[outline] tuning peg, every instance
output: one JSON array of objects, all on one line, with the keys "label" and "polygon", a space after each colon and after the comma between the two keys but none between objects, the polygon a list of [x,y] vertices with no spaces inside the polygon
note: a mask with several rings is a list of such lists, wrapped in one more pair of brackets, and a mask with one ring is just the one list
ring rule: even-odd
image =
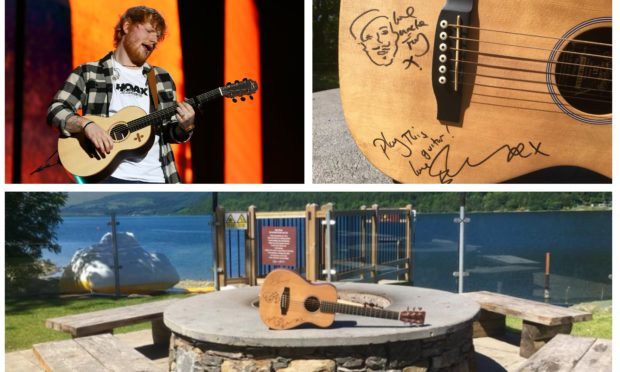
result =
[{"label": "tuning peg", "polygon": [[243,81],[247,81],[247,78],[243,78]]},{"label": "tuning peg", "polygon": [[238,84],[240,82],[237,80],[235,80],[235,83]]},{"label": "tuning peg", "polygon": [[235,98],[232,99],[233,103],[237,103],[237,99]]},{"label": "tuning peg", "polygon": [[250,100],[254,100],[254,97],[251,95],[249,96]]},{"label": "tuning peg", "polygon": [[244,101],[243,102],[247,99],[244,97],[239,98],[242,100],[240,101]]},{"label": "tuning peg", "polygon": [[227,81],[226,86],[230,86],[231,84],[232,83],[228,82]]}]

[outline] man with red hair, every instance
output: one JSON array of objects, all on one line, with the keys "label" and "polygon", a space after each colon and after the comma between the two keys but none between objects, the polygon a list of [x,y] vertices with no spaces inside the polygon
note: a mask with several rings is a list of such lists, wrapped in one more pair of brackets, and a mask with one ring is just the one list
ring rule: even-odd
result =
[{"label": "man with red hair", "polygon": [[[114,31],[114,50],[98,61],[88,62],[77,67],[70,75],[60,90],[56,93],[48,110],[47,120],[66,136],[82,133],[95,147],[102,154],[109,154],[115,144],[110,135],[94,122],[76,113],[81,108],[84,114],[104,116],[108,117],[129,106],[138,106],[148,113],[176,105],[176,115],[156,129],[153,144],[147,152],[122,161],[110,176],[101,182],[110,183],[180,183],[180,178],[176,168],[170,143],[181,143],[190,139],[194,127],[195,111],[187,102],[176,102],[176,87],[169,73],[160,67],[152,66],[146,62],[165,35],[166,27],[165,20],[157,10],[142,5],[128,9],[121,17]],[[154,75],[157,98],[152,97],[147,81],[149,73]]]}]

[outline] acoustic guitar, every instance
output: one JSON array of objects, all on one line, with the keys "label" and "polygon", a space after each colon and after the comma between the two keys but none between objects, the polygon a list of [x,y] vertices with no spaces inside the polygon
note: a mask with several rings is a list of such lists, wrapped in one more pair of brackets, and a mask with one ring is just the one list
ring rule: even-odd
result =
[{"label": "acoustic guitar", "polygon": [[369,306],[365,307],[339,303],[337,291],[333,285],[328,283],[310,283],[298,274],[292,271],[284,269],[277,269],[270,272],[261,286],[259,301],[259,311],[261,319],[269,328],[280,330],[293,328],[306,323],[310,323],[323,328],[329,327],[334,321],[336,313],[341,313],[362,316],[398,320],[410,324],[423,325],[425,320],[425,313],[422,308],[397,312]]},{"label": "acoustic guitar", "polygon": [[[126,107],[109,118],[90,115],[83,116],[94,122],[102,128],[112,137],[114,144],[110,154],[100,153],[94,146],[81,132],[70,137],[60,137],[58,141],[58,152],[61,163],[67,171],[83,180],[90,182],[101,180],[109,176],[125,158],[145,154],[152,146],[154,139],[154,127],[161,125],[176,114],[176,105],[148,114],[140,108],[134,106]],[[251,95],[259,88],[255,81],[248,79],[244,79],[209,91],[186,101],[195,108],[206,102],[221,97],[232,98],[235,103],[238,96],[244,102],[246,94],[252,99]]]},{"label": "acoustic guitar", "polygon": [[350,131],[359,148],[372,164],[393,179],[405,183],[488,183],[505,181],[534,171],[556,166],[578,166],[611,178],[612,170],[612,0],[517,0],[433,0],[342,0],[339,21],[339,66],[340,90],[344,114]]}]

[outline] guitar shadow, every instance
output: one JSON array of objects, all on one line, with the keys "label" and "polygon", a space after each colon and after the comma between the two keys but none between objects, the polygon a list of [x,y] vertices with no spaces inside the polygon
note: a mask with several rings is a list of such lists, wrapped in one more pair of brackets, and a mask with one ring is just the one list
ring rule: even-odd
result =
[{"label": "guitar shadow", "polygon": [[[332,329],[348,328],[352,327],[361,328],[418,328],[427,327],[431,324],[415,325],[405,325],[401,324],[397,325],[358,325],[358,321],[352,321],[349,320],[345,321],[334,321],[329,328]],[[306,326],[311,326],[310,324]]]},{"label": "guitar shadow", "polygon": [[[353,327],[357,326],[357,322],[355,321],[335,321],[327,328],[330,329],[336,329]],[[296,327],[296,329],[315,329],[318,327],[317,326],[310,323],[306,323]]]},{"label": "guitar shadow", "polygon": [[[389,325],[385,324],[387,325],[356,325],[357,328],[423,328],[431,326],[429,325],[431,324],[411,325]],[[355,323],[357,322],[353,322],[351,323]]]}]

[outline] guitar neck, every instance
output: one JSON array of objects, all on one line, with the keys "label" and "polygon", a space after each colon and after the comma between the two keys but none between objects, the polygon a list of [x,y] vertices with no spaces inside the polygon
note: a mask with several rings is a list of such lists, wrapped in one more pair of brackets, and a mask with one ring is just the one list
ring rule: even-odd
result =
[{"label": "guitar neck", "polygon": [[[176,101],[174,105],[139,118],[128,122],[127,125],[131,132],[144,128],[150,125],[161,125],[165,120],[169,120],[176,112],[177,104]],[[208,101],[222,96],[222,88],[217,88],[192,98],[187,101],[191,106],[195,108]]]},{"label": "guitar neck", "polygon": [[345,304],[331,302],[321,301],[320,306],[320,311],[326,313],[341,313],[362,316],[396,320],[400,320],[400,313],[395,311],[386,310],[372,307],[364,307]]}]

